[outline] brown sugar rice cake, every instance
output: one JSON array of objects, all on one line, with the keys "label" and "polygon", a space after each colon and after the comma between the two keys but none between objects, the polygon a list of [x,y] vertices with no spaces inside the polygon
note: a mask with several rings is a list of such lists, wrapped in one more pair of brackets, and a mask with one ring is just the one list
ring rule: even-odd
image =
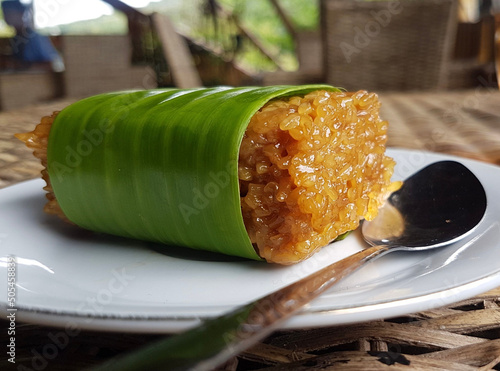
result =
[{"label": "brown sugar rice cake", "polygon": [[379,117],[379,102],[376,94],[363,91],[348,93],[323,84],[297,87],[285,86],[257,88],[168,89],[104,94],[82,100],[49,117],[44,117],[32,133],[17,134],[34,152],[46,168],[43,173],[49,201],[44,210],[91,230],[134,238],[207,250],[283,264],[292,264],[305,259],[346,232],[356,229],[362,219],[373,219],[388,194],[399,187],[399,182],[390,182],[395,162],[385,154],[388,123]]}]

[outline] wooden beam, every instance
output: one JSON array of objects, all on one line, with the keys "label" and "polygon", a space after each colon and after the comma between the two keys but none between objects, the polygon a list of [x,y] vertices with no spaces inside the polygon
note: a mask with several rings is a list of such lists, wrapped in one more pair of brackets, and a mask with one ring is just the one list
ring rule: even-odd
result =
[{"label": "wooden beam", "polygon": [[240,33],[250,41],[260,52],[277,66],[281,71],[282,67],[279,61],[279,56],[274,54],[268,50],[262,43],[249,29],[242,25],[238,17],[232,12],[226,9],[219,5],[218,9],[220,16],[229,19],[233,20]]},{"label": "wooden beam", "polygon": [[102,0],[117,10],[124,13],[126,15],[128,22],[129,36],[131,40],[133,50],[132,51],[132,62],[144,60],[144,38],[145,36],[151,28],[150,17],[136,9],[126,4],[119,0]]},{"label": "wooden beam", "polygon": [[283,69],[282,68],[280,64],[278,56],[273,55],[271,52],[266,49],[266,48],[254,34],[240,23],[239,21],[235,21],[236,25],[241,34],[245,36],[260,52],[275,64],[279,69]]},{"label": "wooden beam", "polygon": [[269,0],[275,9],[284,25],[286,29],[287,29],[291,36],[295,43],[297,40],[297,32],[289,17],[279,3],[278,0]]},{"label": "wooden beam", "polygon": [[186,42],[175,30],[169,18],[165,15],[154,13],[151,17],[154,28],[155,29],[162,47],[164,56],[171,72],[174,83],[178,88],[190,88],[202,86],[202,82],[198,72],[194,64],[193,59]]}]

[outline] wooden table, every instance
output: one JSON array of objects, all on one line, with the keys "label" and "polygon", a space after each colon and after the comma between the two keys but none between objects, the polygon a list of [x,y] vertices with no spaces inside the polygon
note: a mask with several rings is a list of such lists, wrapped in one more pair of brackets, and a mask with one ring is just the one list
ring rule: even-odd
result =
[{"label": "wooden table", "polygon": [[[453,305],[397,318],[352,325],[295,331],[280,331],[220,368],[230,370],[262,369],[271,370],[312,370],[316,369],[357,370],[410,369],[487,370],[500,365],[500,288]],[[386,94],[381,96],[383,104],[382,115],[390,121],[389,146],[424,150],[458,155],[500,165],[500,91],[484,87],[469,91],[442,93]],[[50,352],[61,329],[18,323],[16,330],[16,366],[24,365],[24,370],[76,370],[102,362],[112,356],[133,350],[158,338],[158,335],[119,334],[83,331],[59,348],[54,356]],[[13,133],[30,130],[40,117],[67,106],[68,101],[59,101],[15,111],[0,113],[0,188],[37,177],[41,167],[32,156],[29,150],[12,138]],[[2,347],[0,370],[6,365],[7,322],[2,318],[3,329],[0,333],[0,343]]]}]

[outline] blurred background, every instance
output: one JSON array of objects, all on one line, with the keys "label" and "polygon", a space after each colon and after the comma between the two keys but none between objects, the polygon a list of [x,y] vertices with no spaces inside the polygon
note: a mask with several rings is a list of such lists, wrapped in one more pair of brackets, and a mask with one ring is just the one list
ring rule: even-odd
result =
[{"label": "blurred background", "polygon": [[176,86],[186,88],[194,86],[296,84],[324,82],[351,90],[362,89],[378,91],[414,91],[468,89],[480,86],[496,86],[495,61],[495,0],[164,0],[3,0],[0,27],[0,110],[9,110],[61,98],[73,100],[106,91]]}]

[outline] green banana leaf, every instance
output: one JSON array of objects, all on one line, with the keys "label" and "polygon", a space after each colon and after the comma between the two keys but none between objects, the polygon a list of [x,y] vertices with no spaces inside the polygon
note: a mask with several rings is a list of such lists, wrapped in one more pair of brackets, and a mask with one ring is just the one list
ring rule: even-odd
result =
[{"label": "green banana leaf", "polygon": [[122,236],[211,251],[253,259],[260,259],[250,241],[242,219],[238,175],[238,157],[240,144],[251,117],[266,103],[272,99],[305,94],[320,89],[335,91],[339,90],[327,85],[307,85],[302,86],[247,87],[241,88],[220,87],[184,90],[176,89],[163,89],[102,94],[82,100],[67,107],[58,114],[51,129],[48,146],[48,171],[55,195],[63,211],[69,220],[86,229]]}]

